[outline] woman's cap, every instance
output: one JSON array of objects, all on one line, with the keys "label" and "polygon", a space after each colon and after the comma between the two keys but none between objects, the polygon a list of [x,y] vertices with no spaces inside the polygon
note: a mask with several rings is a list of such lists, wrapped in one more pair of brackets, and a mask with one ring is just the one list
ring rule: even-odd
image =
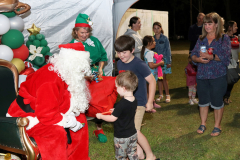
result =
[{"label": "woman's cap", "polygon": [[88,15],[84,14],[82,14],[80,13],[77,17],[75,23],[75,27],[86,27],[91,28],[91,27],[93,24]]}]

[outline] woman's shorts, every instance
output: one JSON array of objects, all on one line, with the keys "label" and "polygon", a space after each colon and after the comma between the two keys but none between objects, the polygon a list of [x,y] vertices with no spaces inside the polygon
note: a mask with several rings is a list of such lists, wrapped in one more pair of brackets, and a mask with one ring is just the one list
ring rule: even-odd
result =
[{"label": "woman's shorts", "polygon": [[227,88],[227,79],[225,74],[224,76],[214,79],[197,79],[197,90],[199,101],[198,105],[200,106],[198,107],[203,107],[210,106],[210,104],[213,109],[220,109],[224,107],[223,98],[224,94],[225,95]]}]

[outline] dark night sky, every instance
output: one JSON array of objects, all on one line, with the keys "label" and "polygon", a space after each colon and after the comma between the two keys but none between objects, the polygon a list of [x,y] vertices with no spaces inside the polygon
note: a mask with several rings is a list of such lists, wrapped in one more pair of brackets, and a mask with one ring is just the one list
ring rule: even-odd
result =
[{"label": "dark night sky", "polygon": [[[168,11],[169,13],[169,36],[172,37],[174,33],[173,20],[174,14],[173,10],[174,3],[172,2],[176,2],[175,8],[176,12],[175,14],[176,22],[176,34],[179,35],[184,35],[184,37],[187,37],[188,31],[188,29],[190,25],[190,0],[140,0],[134,4],[131,8],[144,9],[153,10],[164,11]],[[224,0],[203,0],[203,13],[207,14],[208,13],[212,12],[216,12],[226,20],[227,20],[226,15],[226,8],[224,2]],[[235,34],[240,34],[240,0],[229,0],[230,11],[231,19],[228,20],[232,20],[233,20],[237,22],[239,27],[239,31]],[[199,11],[197,10],[199,5],[198,4],[198,0],[192,0],[193,5],[192,10],[192,19],[193,23],[196,23],[196,18]]]}]

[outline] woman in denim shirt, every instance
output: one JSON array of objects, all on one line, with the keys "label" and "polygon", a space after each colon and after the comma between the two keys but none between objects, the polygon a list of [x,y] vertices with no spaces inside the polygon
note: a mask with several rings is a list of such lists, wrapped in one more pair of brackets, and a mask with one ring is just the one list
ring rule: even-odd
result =
[{"label": "woman in denim shirt", "polygon": [[154,52],[157,52],[158,54],[162,54],[164,59],[164,66],[162,67],[163,75],[163,80],[158,80],[159,97],[155,100],[159,102],[163,97],[163,87],[164,87],[166,95],[166,103],[170,102],[170,97],[168,83],[166,78],[166,74],[171,74],[171,53],[170,44],[168,38],[164,35],[162,34],[164,33],[160,22],[155,22],[153,25],[153,32],[155,33],[154,38],[156,42],[156,46],[154,50]]},{"label": "woman in denim shirt", "polygon": [[[223,101],[223,97],[227,89],[227,80],[226,76],[227,72],[227,67],[230,61],[231,49],[231,44],[229,36],[223,33],[223,22],[220,16],[216,13],[213,12],[208,14],[204,18],[204,26],[202,32],[202,34],[198,40],[193,50],[191,55],[192,59],[198,67],[197,74],[197,88],[199,101],[201,124],[197,131],[200,134],[204,133],[206,127],[206,123],[208,114],[208,110],[210,105],[214,110],[215,120],[215,124],[211,136],[218,136],[221,132],[221,122],[223,114],[223,109],[224,105]],[[201,52],[199,47],[203,45],[206,46],[206,52]],[[213,47],[213,54],[209,54],[208,49]]]}]

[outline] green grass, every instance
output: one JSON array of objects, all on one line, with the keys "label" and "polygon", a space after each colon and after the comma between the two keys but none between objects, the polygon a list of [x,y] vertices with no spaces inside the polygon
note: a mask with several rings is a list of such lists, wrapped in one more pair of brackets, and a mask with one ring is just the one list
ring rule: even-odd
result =
[{"label": "green grass", "polygon": [[[197,105],[190,106],[188,103],[188,91],[186,87],[186,83],[184,69],[187,64],[187,55],[173,55],[173,59],[172,72],[174,73],[168,76],[171,98],[171,103],[167,104],[163,102],[159,103],[163,108],[157,109],[157,113],[152,114],[148,113],[145,114],[143,123],[147,123],[141,129],[142,132],[147,138],[155,155],[163,160],[236,160],[240,159],[240,110],[239,103],[240,99],[238,95],[240,94],[240,87],[238,83],[234,86],[231,97],[232,103],[224,108],[224,111],[222,123],[222,132],[220,136],[216,137],[211,137],[210,134],[214,127],[214,117],[213,112],[209,112],[207,124],[207,129],[203,135],[198,135],[196,131],[200,124],[199,112]],[[108,138],[108,142],[104,144],[99,143],[94,134],[92,134],[95,129],[95,124],[91,121],[89,121],[89,152],[91,160],[113,160],[114,156],[113,127],[112,123],[104,123],[103,126],[104,131]],[[156,91],[156,97],[159,95]]]},{"label": "green grass", "polygon": [[171,50],[172,51],[185,50],[189,50],[190,45],[190,41],[186,40],[170,40]]}]

